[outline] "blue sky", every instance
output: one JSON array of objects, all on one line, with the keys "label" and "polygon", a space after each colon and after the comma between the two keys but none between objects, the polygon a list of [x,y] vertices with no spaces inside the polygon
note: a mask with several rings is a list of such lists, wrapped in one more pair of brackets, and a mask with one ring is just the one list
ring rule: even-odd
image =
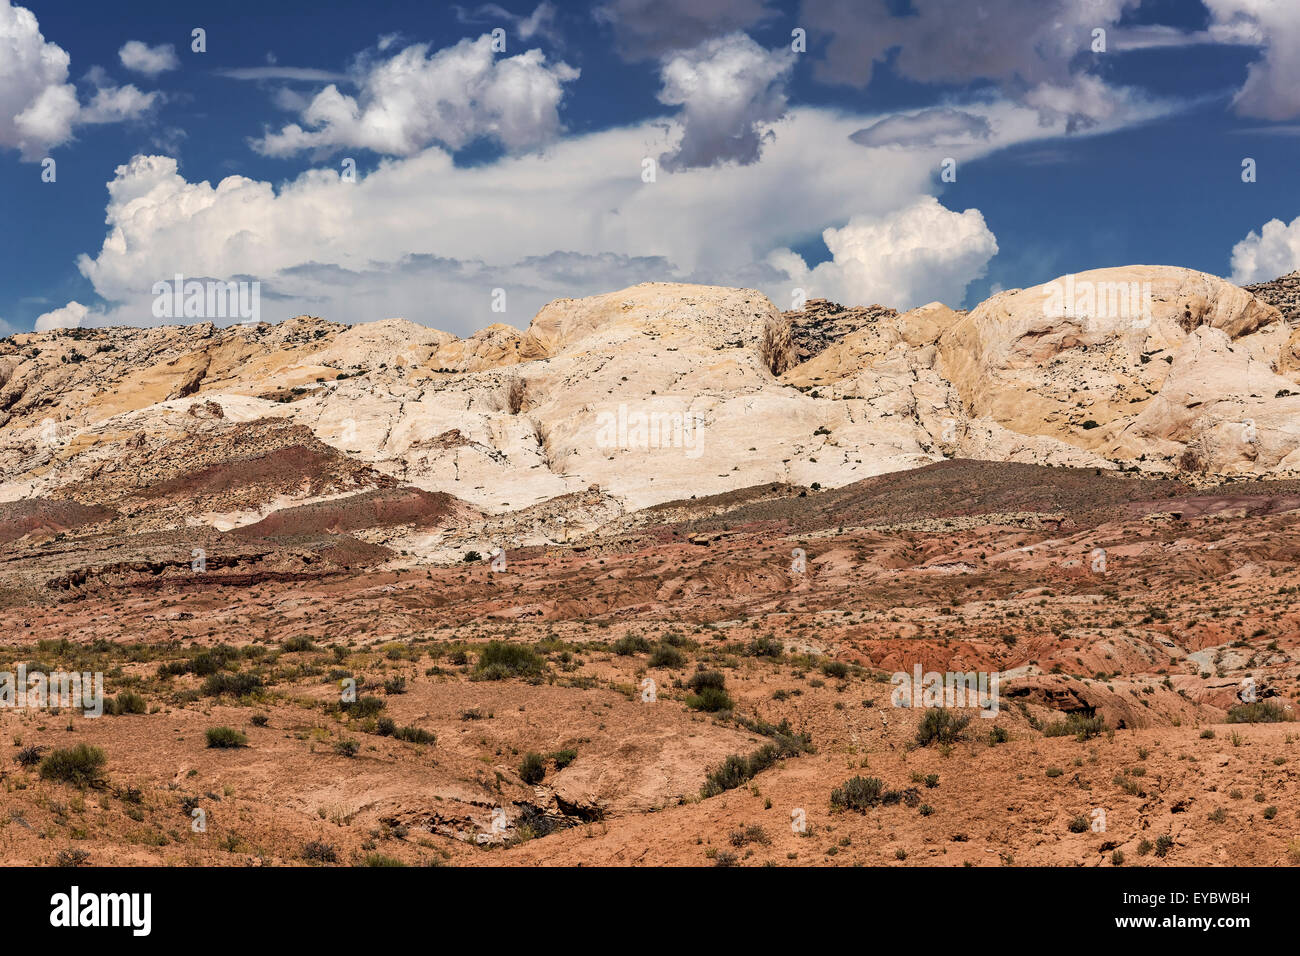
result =
[{"label": "blue sky", "polygon": [[[0,308],[1,332],[82,324],[155,324],[153,285],[173,277],[259,282],[261,319],[273,322],[304,312],[351,323],[400,315],[462,335],[499,320],[522,327],[549,298],[597,293],[652,279],[755,286],[789,309],[797,294],[907,307],[935,299],[967,307],[999,289],[1032,285],[1068,272],[1132,263],[1176,264],[1252,282],[1300,267],[1300,4],[1276,0],[616,0],[452,5],[396,1],[377,9],[333,0],[179,5],[127,0],[114,4],[0,0]],[[1244,159],[1255,160],[1255,182],[1242,182]],[[192,50],[194,28],[204,29],[205,50]]]}]

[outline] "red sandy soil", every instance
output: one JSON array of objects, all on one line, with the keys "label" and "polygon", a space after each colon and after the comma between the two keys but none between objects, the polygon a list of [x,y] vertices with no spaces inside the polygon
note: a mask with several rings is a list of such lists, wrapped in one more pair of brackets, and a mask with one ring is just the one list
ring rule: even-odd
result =
[{"label": "red sandy soil", "polygon": [[[236,534],[194,529],[141,533],[79,513],[35,522],[12,508],[0,526],[33,528],[0,548],[0,665],[103,671],[108,695],[140,694],[145,712],[101,716],[0,709],[0,862],[26,864],[452,863],[459,865],[1294,865],[1300,862],[1300,723],[1232,723],[1243,679],[1280,717],[1295,717],[1300,691],[1299,489],[1283,482],[1236,482],[1220,488],[1030,466],[950,462],[829,492],[773,485],[654,509],[648,523],[557,547],[511,551],[503,574],[480,562],[378,570],[392,555],[342,532],[454,508],[405,491],[372,499],[352,513],[309,507]],[[920,664],[925,670],[998,670],[1003,676],[999,715],[971,718],[955,742],[917,743],[923,709],[891,707],[889,675]],[[81,742],[105,751],[102,780],[85,788],[49,779],[16,759],[25,747],[65,748]],[[732,790],[703,797],[706,776],[729,756],[754,754],[781,724],[812,739]],[[535,674],[480,673],[479,658],[490,640],[528,646],[541,658]],[[197,664],[261,681],[244,697],[205,694],[206,673],[184,672],[198,650],[227,647],[231,654]],[[859,811],[832,807],[831,792],[854,776],[877,778],[900,798]],[[721,673],[733,709],[713,714],[690,709],[687,683],[699,669]],[[351,676],[379,710],[369,716],[339,709],[340,681]],[[246,747],[209,749],[204,731],[223,725],[246,734]],[[1044,734],[1069,715],[1101,720],[1084,738]],[[614,645],[628,637],[674,646],[680,661],[654,662],[649,651]],[[434,743],[384,733],[378,717],[437,736]],[[536,785],[520,778],[525,754],[540,753],[546,776]],[[208,572],[189,570],[195,541],[207,550]],[[505,833],[491,837],[494,811],[505,811]],[[806,571],[792,572],[793,550],[806,552]],[[1094,810],[1105,810],[1105,831],[1093,832]],[[656,700],[642,700],[645,679],[654,680]],[[207,828],[190,827],[197,807]]]}]

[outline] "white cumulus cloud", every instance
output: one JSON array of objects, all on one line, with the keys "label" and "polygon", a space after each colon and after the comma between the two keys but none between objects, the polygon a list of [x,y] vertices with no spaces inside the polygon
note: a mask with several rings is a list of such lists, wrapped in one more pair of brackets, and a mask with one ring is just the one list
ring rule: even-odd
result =
[{"label": "white cumulus cloud", "polygon": [[765,141],[770,139],[769,125],[785,116],[787,100],[784,85],[795,60],[790,50],[767,51],[745,34],[737,33],[709,40],[692,49],[665,58],[660,73],[663,85],[658,97],[663,104],[680,106],[681,139],[674,150],[661,158],[663,167],[670,170],[709,166],[724,162],[750,164],[757,160]]},{"label": "white cumulus cloud", "polygon": [[47,312],[41,315],[35,321],[35,331],[46,331],[54,329],[75,328],[87,324],[87,318],[91,311],[88,307],[76,301],[71,301],[64,307]]},{"label": "white cumulus cloud", "polygon": [[562,62],[549,65],[542,51],[535,49],[511,57],[498,56],[491,49],[491,37],[486,35],[475,40],[467,39],[429,55],[427,44],[411,45],[387,60],[362,62],[357,69],[358,97],[345,94],[333,83],[317,94],[301,112],[300,123],[291,124],[254,142],[254,148],[269,156],[286,156],[307,150],[333,152],[343,148],[362,148],[389,155],[409,156],[434,143],[456,151],[481,138],[491,138],[510,150],[528,149],[549,142],[562,131],[559,110],[565,84],[579,77],[579,71]]},{"label": "white cumulus cloud", "polygon": [[1232,280],[1239,285],[1267,281],[1300,269],[1300,216],[1288,224],[1278,219],[1269,220],[1258,232],[1252,230],[1233,247],[1231,254]]},{"label": "white cumulus cloud", "polygon": [[[338,166],[312,169],[282,184],[233,175],[218,182],[191,181],[165,156],[139,156],[122,165],[108,185],[107,233],[100,247],[77,261],[103,305],[83,318],[87,324],[149,325],[153,284],[182,272],[187,278],[261,281],[261,317],[272,322],[305,312],[347,323],[398,315],[462,335],[501,320],[522,328],[549,299],[610,291],[651,278],[757,288],[787,308],[795,287],[826,277],[824,294],[852,302],[877,299],[896,305],[937,297],[959,306],[964,282],[976,275],[996,247],[975,210],[958,215],[927,199],[919,211],[911,207],[934,189],[932,158],[902,147],[873,150],[864,173],[864,148],[849,137],[884,118],[816,108],[791,108],[776,137],[752,164],[687,168],[643,183],[641,159],[670,150],[680,133],[661,119],[559,139],[544,150],[504,155],[491,162],[460,166],[439,146],[384,161],[352,182],[343,182]],[[1039,110],[1003,101],[963,106],[991,130],[988,137],[944,148],[961,164],[1015,144],[1059,138],[1067,120],[1045,118]],[[829,224],[837,264],[812,270],[787,251],[781,267],[768,256],[819,236]],[[893,252],[885,268],[854,251],[868,241]],[[1118,129],[1145,113],[1112,116],[1089,133]],[[508,291],[507,313],[491,312],[492,289]],[[884,242],[885,228],[928,236]]]},{"label": "white cumulus cloud", "polygon": [[833,258],[809,269],[802,257],[787,249],[775,251],[768,261],[787,272],[792,281],[805,289],[809,297],[823,297],[849,305],[887,304],[898,308],[910,308],[936,299],[960,307],[968,283],[984,275],[988,261],[998,252],[996,239],[977,208],[958,213],[947,209],[929,195],[887,216],[853,216],[843,228],[827,228],[822,236]]},{"label": "white cumulus cloud", "polygon": [[68,81],[70,58],[60,46],[45,40],[35,16],[26,8],[12,5],[10,0],[0,0],[0,107],[0,148],[18,149],[24,160],[39,161],[48,150],[72,140],[76,125],[113,122],[137,118],[153,104],[156,94],[143,94],[133,86],[100,88],[91,103],[85,107],[79,102],[75,86]]},{"label": "white cumulus cloud", "polygon": [[174,46],[170,44],[162,44],[152,47],[139,40],[130,40],[119,49],[119,59],[126,69],[153,77],[163,72],[179,68],[179,62]]},{"label": "white cumulus cloud", "polygon": [[1219,35],[1234,33],[1254,39],[1263,49],[1263,57],[1250,65],[1246,81],[1234,99],[1234,107],[1240,114],[1272,120],[1284,120],[1300,116],[1300,5],[1290,0],[1205,0]]}]

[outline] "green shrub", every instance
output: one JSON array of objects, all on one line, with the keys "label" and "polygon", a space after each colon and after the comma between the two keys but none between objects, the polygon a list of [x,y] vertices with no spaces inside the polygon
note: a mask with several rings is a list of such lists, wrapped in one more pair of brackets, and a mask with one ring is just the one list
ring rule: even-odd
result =
[{"label": "green shrub", "polygon": [[288,652],[302,652],[315,650],[315,646],[311,639],[305,635],[297,635],[287,639],[280,645],[283,651]]},{"label": "green shrub", "polygon": [[360,749],[360,744],[355,740],[349,739],[345,739],[335,743],[334,750],[336,754],[350,758],[355,757]]},{"label": "green shrub", "polygon": [[113,715],[132,714],[147,714],[147,702],[143,696],[133,691],[125,690],[109,701],[105,701],[105,712]]},{"label": "green shrub", "polygon": [[730,755],[719,766],[708,771],[701,792],[703,797],[708,798],[743,785],[759,773],[776,763],[780,759],[811,750],[811,740],[806,734],[793,734],[788,732],[788,724],[784,722],[777,728],[773,728],[770,734],[774,741],[764,745],[748,755]]},{"label": "green shrub", "polygon": [[224,726],[219,726],[206,729],[207,748],[235,748],[247,746],[247,739],[244,734],[232,728]]},{"label": "green shrub", "polygon": [[683,667],[686,662],[685,655],[678,649],[668,644],[661,644],[656,646],[649,660],[649,666],[676,669]]},{"label": "green shrub", "polygon": [[498,680],[514,677],[529,677],[538,676],[545,672],[546,664],[545,659],[530,647],[503,641],[490,641],[481,651],[475,666],[475,674],[479,679]]},{"label": "green shrub", "polygon": [[557,771],[564,769],[574,761],[578,755],[576,750],[572,749],[565,749],[551,753],[551,759],[554,761]]},{"label": "green shrub", "polygon": [[1061,721],[1054,722],[1043,729],[1044,736],[1049,737],[1074,736],[1081,742],[1099,735],[1106,729],[1103,718],[1099,716],[1089,717],[1076,713],[1070,713]]},{"label": "green shrub", "polygon": [[884,793],[884,784],[879,778],[855,776],[833,790],[830,797],[831,807],[838,810],[853,810],[864,812],[870,807],[880,804]]},{"label": "green shrub", "polygon": [[688,707],[694,710],[709,712],[727,711],[734,708],[734,703],[725,690],[713,687],[705,687],[697,694],[688,695],[685,702]]},{"label": "green shrub", "polygon": [[1089,819],[1085,816],[1081,814],[1071,819],[1068,825],[1069,831],[1073,833],[1083,833],[1090,829]]},{"label": "green shrub", "polygon": [[832,661],[822,662],[821,669],[824,674],[830,677],[838,679],[842,679],[848,676],[849,672],[849,668],[847,664],[841,661]]},{"label": "green shrub", "polygon": [[238,673],[216,673],[209,676],[202,685],[202,694],[206,696],[214,696],[229,695],[241,697],[251,693],[262,686],[261,678],[253,674],[240,672]]},{"label": "green shrub", "polygon": [[42,779],[64,782],[83,787],[101,783],[106,760],[103,749],[82,743],[70,748],[56,749],[41,761],[39,773]]},{"label": "green shrub", "polygon": [[638,635],[626,635],[613,644],[613,651],[620,656],[627,656],[637,653],[648,653],[651,645],[645,637]]},{"label": "green shrub", "polygon": [[363,696],[353,701],[345,701],[340,704],[341,709],[351,718],[360,719],[377,716],[380,712],[386,708],[386,702],[380,698],[373,696]]},{"label": "green shrub", "polygon": [[337,863],[337,854],[333,845],[322,841],[310,841],[303,846],[302,857],[306,860],[318,863]]},{"label": "green shrub", "polygon": [[929,708],[924,715],[916,736],[916,743],[921,746],[926,746],[935,741],[945,744],[953,743],[960,738],[962,732],[969,722],[970,716],[956,714],[943,708]]},{"label": "green shrub", "polygon": [[545,759],[538,753],[529,751],[525,756],[519,768],[520,777],[526,784],[535,785],[541,783],[545,777],[546,771]]},{"label": "green shrub", "polygon": [[432,733],[413,726],[404,726],[397,729],[392,736],[399,740],[419,744],[431,744],[436,742],[436,735]]},{"label": "green shrub", "polygon": [[1260,701],[1252,703],[1245,703],[1233,706],[1228,712],[1227,723],[1264,723],[1283,722],[1288,720],[1288,716],[1280,705],[1270,701]]},{"label": "green shrub", "polygon": [[724,690],[725,686],[725,675],[715,670],[699,670],[687,681],[687,686],[691,691],[698,693],[706,689]]}]

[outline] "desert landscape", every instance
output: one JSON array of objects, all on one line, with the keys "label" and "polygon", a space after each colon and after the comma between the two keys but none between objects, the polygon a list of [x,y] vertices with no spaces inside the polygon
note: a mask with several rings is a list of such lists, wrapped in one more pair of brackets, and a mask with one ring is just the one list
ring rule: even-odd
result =
[{"label": "desert landscape", "polygon": [[[306,315],[278,323],[54,329],[0,340],[0,671],[103,674],[103,710],[0,708],[0,862],[11,865],[1209,866],[1300,865],[1300,273],[1244,288],[1193,269],[1133,264],[997,293],[972,309],[843,307],[821,298],[784,312],[757,290],[655,282],[544,306],[524,331],[498,324],[463,338],[400,319],[348,325]],[[997,675],[996,692],[982,707],[898,698],[898,675]]]}]

